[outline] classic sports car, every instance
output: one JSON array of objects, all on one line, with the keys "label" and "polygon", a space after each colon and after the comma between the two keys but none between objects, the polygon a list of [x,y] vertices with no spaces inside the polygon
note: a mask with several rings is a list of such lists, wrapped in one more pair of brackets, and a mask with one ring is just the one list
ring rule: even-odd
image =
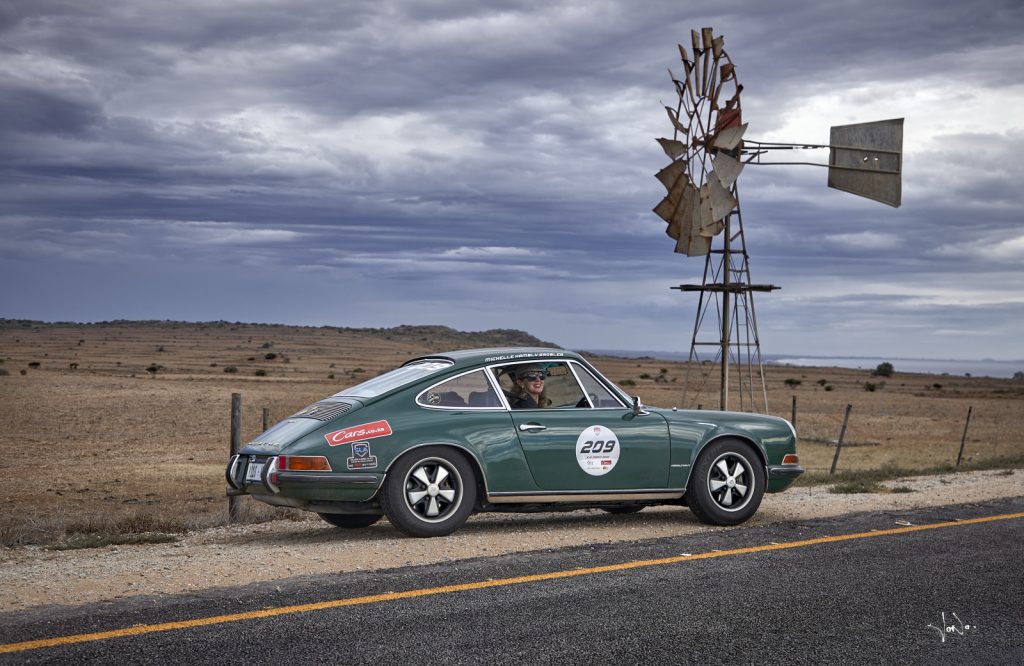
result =
[{"label": "classic sports car", "polygon": [[796,432],[787,420],[756,414],[647,408],[629,396],[574,352],[541,348],[509,348],[454,351],[413,359],[396,369],[310,405],[261,434],[230,459],[226,471],[229,494],[247,494],[268,504],[314,511],[332,525],[347,528],[367,527],[386,515],[396,528],[414,537],[449,535],[477,511],[549,511],[598,508],[614,513],[631,513],[656,504],[687,505],[702,522],[718,525],[737,525],[755,514],[764,493],[783,491],[803,472],[795,452]]}]

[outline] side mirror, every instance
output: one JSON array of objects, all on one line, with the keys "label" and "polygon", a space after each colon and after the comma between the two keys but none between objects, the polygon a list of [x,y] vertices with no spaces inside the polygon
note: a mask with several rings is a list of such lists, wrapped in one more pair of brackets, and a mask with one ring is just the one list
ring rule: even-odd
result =
[{"label": "side mirror", "polygon": [[639,396],[633,396],[633,403],[632,412],[634,416],[643,416],[650,414],[644,408],[640,401]]}]

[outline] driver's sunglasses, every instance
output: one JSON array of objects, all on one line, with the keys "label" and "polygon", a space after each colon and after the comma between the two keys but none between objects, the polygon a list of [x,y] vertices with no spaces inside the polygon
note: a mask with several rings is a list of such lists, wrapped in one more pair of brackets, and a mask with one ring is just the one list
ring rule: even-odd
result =
[{"label": "driver's sunglasses", "polygon": [[532,372],[522,375],[522,379],[531,382],[540,380],[542,382],[545,378],[545,373]]}]

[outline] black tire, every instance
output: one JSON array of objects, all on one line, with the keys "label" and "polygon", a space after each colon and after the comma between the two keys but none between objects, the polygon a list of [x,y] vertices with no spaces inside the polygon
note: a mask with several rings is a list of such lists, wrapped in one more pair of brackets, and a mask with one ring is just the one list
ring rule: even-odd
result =
[{"label": "black tire", "polygon": [[462,526],[474,510],[477,492],[476,480],[471,466],[464,456],[456,450],[439,446],[430,446],[412,450],[400,458],[388,472],[380,497],[382,508],[392,524],[406,535],[417,537],[446,536]]},{"label": "black tire", "polygon": [[379,521],[384,516],[369,514],[346,514],[324,513],[317,513],[323,520],[336,527],[350,529],[355,529],[368,527]]},{"label": "black tire", "polygon": [[636,513],[644,509],[644,506],[623,506],[621,507],[605,507],[603,510],[611,514],[618,515],[623,515]]},{"label": "black tire", "polygon": [[686,494],[688,506],[700,521],[712,525],[738,525],[749,519],[757,511],[763,496],[766,482],[764,468],[758,455],[748,443],[734,439],[721,439],[712,443],[701,452],[690,478]]}]

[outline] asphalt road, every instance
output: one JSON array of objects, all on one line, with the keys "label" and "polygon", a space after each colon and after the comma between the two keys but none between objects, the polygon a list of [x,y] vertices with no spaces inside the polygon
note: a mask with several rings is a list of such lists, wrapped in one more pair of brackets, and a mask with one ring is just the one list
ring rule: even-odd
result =
[{"label": "asphalt road", "polygon": [[[568,664],[841,663],[1024,664],[1024,498],[976,505],[857,515],[817,521],[725,530],[700,535],[473,559],[454,563],[224,588],[197,594],[134,599],[95,606],[44,608],[0,618],[0,663],[251,663],[549,663]],[[11,643],[133,628],[134,634],[2,653]],[[300,610],[295,605],[320,603],[324,607]],[[226,616],[211,624],[191,626],[216,616]],[[239,562],[239,581],[245,581],[245,562]],[[961,524],[915,529],[956,520]],[[280,613],[272,617],[250,617],[259,612]],[[177,629],[158,625],[183,621]]]}]

